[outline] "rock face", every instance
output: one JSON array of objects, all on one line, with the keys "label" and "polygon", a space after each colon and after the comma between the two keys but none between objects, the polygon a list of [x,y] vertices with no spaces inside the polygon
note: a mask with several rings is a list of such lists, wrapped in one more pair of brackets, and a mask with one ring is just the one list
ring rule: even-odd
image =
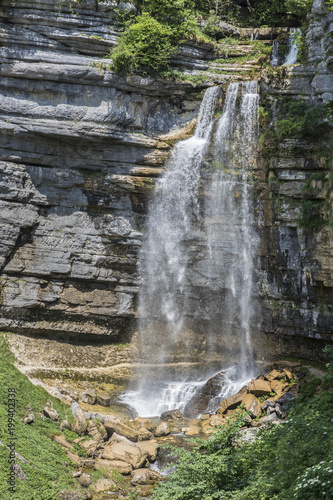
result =
[{"label": "rock face", "polygon": [[[190,130],[197,115],[204,87],[185,82],[164,81],[143,76],[121,77],[110,71],[110,60],[102,59],[116,43],[117,31],[113,26],[115,3],[90,0],[75,3],[73,13],[65,0],[60,13],[54,0],[38,0],[33,4],[19,0],[13,8],[11,0],[4,0],[1,5],[1,60],[0,115],[1,127],[0,150],[0,258],[1,274],[0,329],[20,333],[80,344],[81,340],[128,341],[135,330],[139,278],[137,264],[149,198],[171,149],[170,141]],[[293,354],[308,357],[320,357],[322,345],[332,338],[333,328],[332,313],[333,268],[332,227],[326,226],[312,233],[299,227],[299,220],[303,199],[324,200],[327,193],[318,186],[309,196],[303,192],[306,179],[312,174],[329,173],[328,161],[314,143],[285,139],[275,148],[261,147],[254,170],[258,197],[256,220],[261,243],[256,274],[256,299],[262,305],[261,335],[254,352]],[[277,102],[287,96],[301,97],[323,103],[332,100],[332,37],[326,36],[332,31],[332,18],[322,0],[315,0],[306,37],[309,50],[309,64],[284,70],[284,76],[278,81],[262,74],[261,92],[273,110]],[[206,277],[194,266],[203,246],[193,241],[193,267],[190,271],[193,303],[189,305],[189,338],[196,340],[200,349],[182,349],[188,353],[199,352],[205,340],[207,320],[216,325],[216,334],[223,339],[223,314],[219,310],[220,297],[214,292],[207,295]],[[209,47],[190,43],[181,47],[174,64],[200,71],[207,70],[213,55]],[[244,78],[256,68],[255,64],[236,72],[230,64],[223,75],[209,74],[210,82],[226,83]],[[262,29],[258,34],[260,39],[274,39],[278,34]],[[238,37],[250,36],[227,25],[222,28]],[[201,304],[202,293],[209,299]]]}]

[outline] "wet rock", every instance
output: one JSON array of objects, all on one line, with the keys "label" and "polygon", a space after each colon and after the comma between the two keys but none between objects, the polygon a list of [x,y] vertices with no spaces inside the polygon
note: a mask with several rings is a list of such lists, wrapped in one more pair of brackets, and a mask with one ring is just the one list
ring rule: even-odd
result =
[{"label": "wet rock", "polygon": [[226,383],[228,377],[222,372],[221,372],[210,378],[197,392],[191,399],[187,404],[184,409],[184,415],[190,418],[195,416],[206,412],[209,404],[213,398],[217,397],[221,392],[223,387]]},{"label": "wet rock", "polygon": [[126,475],[130,474],[132,470],[132,466],[128,463],[124,461],[118,460],[114,460],[98,459],[93,467],[97,470],[101,468],[105,468],[103,469],[108,470],[110,469],[115,470],[121,474]]},{"label": "wet rock", "polygon": [[82,410],[77,402],[74,402],[71,406],[72,413],[75,421],[74,425],[72,430],[76,433],[81,436],[86,432],[87,427],[87,423]]},{"label": "wet rock", "polygon": [[170,434],[170,429],[167,423],[165,422],[160,423],[154,432],[154,435],[157,437],[161,437]]},{"label": "wet rock", "polygon": [[59,415],[57,411],[53,408],[49,406],[45,406],[43,409],[43,412],[46,417],[54,421],[58,421],[59,419]]},{"label": "wet rock", "polygon": [[275,408],[276,413],[279,418],[284,419],[287,417],[287,413],[282,406],[278,403],[276,403]]},{"label": "wet rock", "polygon": [[241,404],[244,405],[245,408],[251,415],[254,418],[260,417],[262,412],[261,410],[261,406],[259,400],[252,394],[246,394],[243,399]]},{"label": "wet rock", "polygon": [[138,485],[144,485],[148,483],[150,478],[150,473],[149,469],[137,469],[132,472],[132,475],[131,484],[135,486]]},{"label": "wet rock", "polygon": [[69,420],[63,420],[62,422],[61,420],[60,426],[60,430],[62,431],[66,429],[69,430],[71,429],[71,426],[69,422],[67,421]]},{"label": "wet rock", "polygon": [[162,421],[163,420],[167,421],[170,420],[181,420],[185,417],[184,416],[179,410],[175,409],[176,410],[167,411],[163,412],[160,417]]},{"label": "wet rock", "polygon": [[248,391],[258,397],[263,396],[269,395],[272,391],[270,383],[268,381],[255,379],[249,382],[248,387]]},{"label": "wet rock", "polygon": [[291,392],[287,392],[284,394],[276,400],[276,403],[281,404],[279,405],[286,406],[289,402],[289,404],[294,400],[296,396],[292,393]]},{"label": "wet rock", "polygon": [[248,391],[247,387],[245,386],[236,394],[230,396],[223,401],[222,402],[219,409],[217,411],[218,414],[222,413],[222,414],[227,412],[228,410],[232,410],[236,408],[240,405],[243,398]]},{"label": "wet rock", "polygon": [[200,430],[199,426],[192,425],[186,429],[184,433],[185,433],[186,436],[198,436],[200,434]]},{"label": "wet rock", "polygon": [[142,467],[142,466],[146,461],[148,454],[144,449],[130,441],[126,438],[115,433],[114,433],[110,440],[105,447],[102,456],[103,459],[114,460],[120,460],[131,464],[133,468],[137,469]]},{"label": "wet rock", "polygon": [[79,483],[84,487],[89,487],[92,482],[90,475],[85,473],[82,473],[78,479]]},{"label": "wet rock", "polygon": [[87,404],[94,405],[96,402],[96,391],[92,389],[87,389],[82,396],[82,402]]}]

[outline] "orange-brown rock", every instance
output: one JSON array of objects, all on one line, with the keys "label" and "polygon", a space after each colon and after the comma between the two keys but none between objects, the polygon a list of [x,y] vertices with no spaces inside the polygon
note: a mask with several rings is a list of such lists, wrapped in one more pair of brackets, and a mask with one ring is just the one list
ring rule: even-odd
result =
[{"label": "orange-brown rock", "polygon": [[248,391],[258,397],[268,395],[270,394],[272,390],[271,387],[270,382],[263,380],[254,379],[249,382],[248,387]]},{"label": "orange-brown rock", "polygon": [[227,410],[232,410],[238,407],[240,404],[244,396],[248,391],[247,387],[245,385],[238,393],[234,395],[230,396],[223,401],[221,403],[220,407],[217,411],[217,414],[226,413]]},{"label": "orange-brown rock", "polygon": [[281,395],[283,391],[284,385],[283,383],[278,380],[272,380],[271,383],[271,387],[272,391],[276,393],[277,395]]},{"label": "orange-brown rock", "polygon": [[112,460],[100,459],[95,462],[94,467],[97,470],[101,470],[99,469],[104,468],[106,470],[112,469],[124,475],[130,474],[132,470],[132,466],[128,463],[120,460]]},{"label": "orange-brown rock", "polygon": [[242,403],[247,411],[249,412],[251,416],[255,418],[260,417],[262,412],[259,400],[252,394],[246,394],[243,399]]},{"label": "orange-brown rock", "polygon": [[265,376],[266,379],[271,382],[271,381],[275,380],[279,380],[283,378],[284,378],[285,375],[283,371],[279,371],[275,369],[273,369],[270,373]]}]

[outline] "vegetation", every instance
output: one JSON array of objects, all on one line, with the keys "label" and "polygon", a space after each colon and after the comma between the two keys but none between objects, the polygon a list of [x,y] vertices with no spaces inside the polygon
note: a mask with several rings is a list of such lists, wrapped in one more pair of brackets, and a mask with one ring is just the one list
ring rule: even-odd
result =
[{"label": "vegetation", "polygon": [[[53,435],[59,434],[59,425],[47,418],[42,418],[40,413],[47,401],[51,402],[62,418],[70,419],[67,409],[56,398],[51,398],[45,390],[32,384],[22,373],[13,366],[13,358],[1,334],[0,341],[0,362],[1,366],[0,379],[0,424],[1,440],[4,445],[10,444],[13,438],[8,429],[8,394],[13,394],[10,390],[15,388],[16,414],[14,418],[15,430],[15,450],[30,463],[25,463],[18,459],[16,461],[26,476],[26,480],[16,479],[15,492],[9,491],[8,477],[9,473],[9,450],[1,445],[0,464],[0,495],[2,499],[23,500],[54,500],[60,490],[73,487],[73,480],[72,475],[73,467],[70,460],[62,449],[51,439]],[[35,417],[35,421],[29,425],[22,422],[28,408],[33,410]],[[77,436],[69,431],[65,431],[66,438],[70,440]]]},{"label": "vegetation", "polygon": [[[238,435],[244,420],[244,413],[240,412],[236,418],[230,419],[228,425],[222,427],[207,441],[196,440],[198,446],[192,451],[169,447],[179,458],[175,472],[171,474],[166,482],[159,485],[154,492],[153,498],[160,500],[288,500],[312,500],[316,498],[333,498],[333,427],[331,423],[331,411],[333,403],[333,361],[328,364],[327,374],[323,381],[309,378],[289,415],[288,422],[261,431],[254,443],[243,442]],[[332,346],[328,353],[333,357]]]}]

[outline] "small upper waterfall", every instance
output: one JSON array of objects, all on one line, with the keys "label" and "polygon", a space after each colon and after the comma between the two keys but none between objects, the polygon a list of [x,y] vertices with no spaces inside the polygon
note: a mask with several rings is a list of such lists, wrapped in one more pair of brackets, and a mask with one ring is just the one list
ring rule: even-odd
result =
[{"label": "small upper waterfall", "polygon": [[279,42],[276,40],[273,41],[272,52],[271,63],[270,63],[272,67],[275,67],[279,65]]},{"label": "small upper waterfall", "polygon": [[[231,83],[226,94],[222,115],[218,120],[214,137],[214,112],[220,89],[214,86],[205,92],[194,136],[177,144],[173,151],[164,175],[158,182],[155,195],[150,205],[147,221],[147,234],[142,248],[140,263],[143,279],[139,297],[140,325],[139,342],[143,361],[136,388],[124,394],[121,400],[130,404],[143,416],[158,414],[168,409],[183,409],[209,377],[226,367],[226,383],[217,399],[225,396],[254,375],[251,336],[251,329],[254,317],[252,294],[253,286],[253,267],[258,243],[254,227],[251,185],[251,172],[255,159],[259,99],[257,82],[247,82],[242,84]],[[206,316],[205,353],[214,353],[219,363],[208,369],[194,373],[185,367],[181,372],[175,368],[179,350],[190,350],[189,356],[194,355],[197,347],[189,334],[188,317],[196,315],[199,321]],[[222,323],[212,321],[209,311],[217,308],[224,319]],[[227,361],[223,366],[220,343],[221,335],[227,345]],[[201,251],[193,257],[193,241],[199,238]],[[236,362],[241,367],[227,371]]]},{"label": "small upper waterfall", "polygon": [[298,28],[291,28],[290,31],[290,35],[288,43],[289,50],[284,63],[283,65],[291,65],[296,63],[297,61],[298,54],[299,50],[298,39],[299,35],[301,35],[301,30]]}]

